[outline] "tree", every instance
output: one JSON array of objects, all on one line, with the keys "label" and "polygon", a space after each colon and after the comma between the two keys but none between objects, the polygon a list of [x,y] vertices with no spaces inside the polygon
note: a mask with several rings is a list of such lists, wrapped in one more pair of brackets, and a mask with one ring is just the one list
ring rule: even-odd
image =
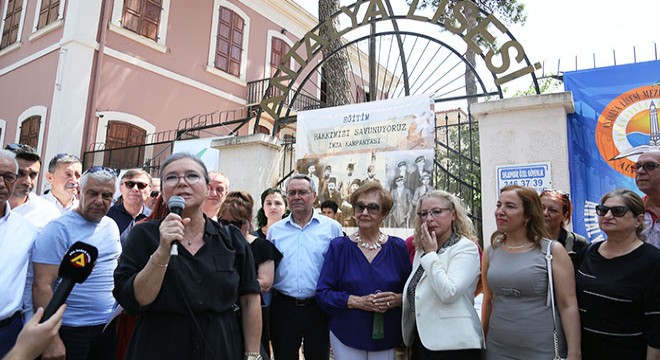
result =
[{"label": "tree", "polygon": [[[331,22],[326,22],[326,19],[339,10],[340,6],[339,0],[318,0],[319,23],[324,24],[319,30],[319,34],[328,41],[328,45],[322,49],[323,62],[322,69],[322,75],[325,81],[325,87],[324,87],[326,99],[325,100],[326,106],[335,106],[344,105],[350,103],[350,86],[348,74],[349,65],[346,51],[336,51],[342,46],[341,39],[331,39],[329,34],[333,33],[337,33],[338,23],[337,17]],[[328,32],[327,26],[331,26],[335,29]]]}]

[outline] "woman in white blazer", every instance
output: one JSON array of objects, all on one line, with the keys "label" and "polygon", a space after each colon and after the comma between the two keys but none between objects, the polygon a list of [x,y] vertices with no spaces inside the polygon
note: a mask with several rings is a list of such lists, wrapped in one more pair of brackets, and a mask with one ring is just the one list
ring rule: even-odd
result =
[{"label": "woman in white blazer", "polygon": [[413,270],[404,287],[403,300],[402,329],[405,344],[411,348],[413,360],[429,359],[480,360],[483,345],[483,335],[480,321],[474,307],[474,295],[480,275],[480,259],[478,246],[475,241],[474,229],[460,201],[453,195],[441,190],[435,190],[421,197],[417,206],[416,229],[414,241],[416,248],[413,264]]}]

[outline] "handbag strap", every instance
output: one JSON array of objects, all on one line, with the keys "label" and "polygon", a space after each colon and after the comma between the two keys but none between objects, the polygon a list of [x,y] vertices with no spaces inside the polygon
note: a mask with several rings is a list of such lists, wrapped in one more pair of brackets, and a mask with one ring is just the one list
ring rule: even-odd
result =
[{"label": "handbag strap", "polygon": [[556,320],[555,306],[554,287],[553,279],[552,262],[552,248],[555,241],[553,240],[549,240],[548,243],[545,256],[547,265],[548,281],[548,289],[547,296],[548,298],[546,304],[551,306],[553,318],[553,327],[555,331],[557,327]]}]

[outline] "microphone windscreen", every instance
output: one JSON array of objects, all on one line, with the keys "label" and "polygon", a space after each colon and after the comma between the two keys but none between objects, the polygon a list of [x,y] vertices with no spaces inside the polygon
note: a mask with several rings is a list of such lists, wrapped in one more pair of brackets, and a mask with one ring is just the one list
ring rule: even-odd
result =
[{"label": "microphone windscreen", "polygon": [[98,251],[96,247],[86,243],[78,241],[71,246],[67,251],[61,262],[58,273],[60,277],[70,279],[77,283],[83,283],[91,273],[98,257]]},{"label": "microphone windscreen", "polygon": [[185,200],[183,197],[179,196],[173,196],[169,198],[168,205],[169,211],[178,215],[181,215],[182,210],[185,209]]}]

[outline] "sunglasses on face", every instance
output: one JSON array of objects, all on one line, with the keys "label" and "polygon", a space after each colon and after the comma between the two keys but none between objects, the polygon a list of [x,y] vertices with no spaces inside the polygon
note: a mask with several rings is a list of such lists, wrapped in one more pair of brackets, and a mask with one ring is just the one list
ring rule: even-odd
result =
[{"label": "sunglasses on face", "polygon": [[597,205],[595,209],[598,216],[605,216],[608,212],[612,211],[611,212],[614,217],[622,217],[628,212],[629,208],[625,206],[616,206],[610,207],[603,205]]},{"label": "sunglasses on face", "polygon": [[368,213],[372,215],[377,215],[380,211],[380,205],[373,203],[366,204],[359,202],[357,203],[356,203],[354,208],[356,213],[360,213],[364,212],[365,209],[367,209]]},{"label": "sunglasses on face", "polygon": [[219,219],[219,221],[222,225],[226,226],[233,225],[237,227],[238,228],[242,228],[240,227],[244,224],[243,223],[242,221],[230,221],[223,219]]},{"label": "sunglasses on face", "polygon": [[5,149],[8,150],[15,152],[21,151],[24,152],[36,153],[36,150],[31,146],[24,144],[12,143],[14,144],[10,144],[6,145]]},{"label": "sunglasses on face", "polygon": [[126,181],[122,184],[129,189],[133,189],[136,185],[140,191],[141,190],[145,189],[148,185],[147,183],[136,181]]},{"label": "sunglasses on face", "polygon": [[643,163],[636,163],[634,166],[635,170],[638,171],[643,168],[646,172],[649,172],[654,170],[659,167],[660,167],[660,164],[659,163],[651,162],[647,162]]}]

